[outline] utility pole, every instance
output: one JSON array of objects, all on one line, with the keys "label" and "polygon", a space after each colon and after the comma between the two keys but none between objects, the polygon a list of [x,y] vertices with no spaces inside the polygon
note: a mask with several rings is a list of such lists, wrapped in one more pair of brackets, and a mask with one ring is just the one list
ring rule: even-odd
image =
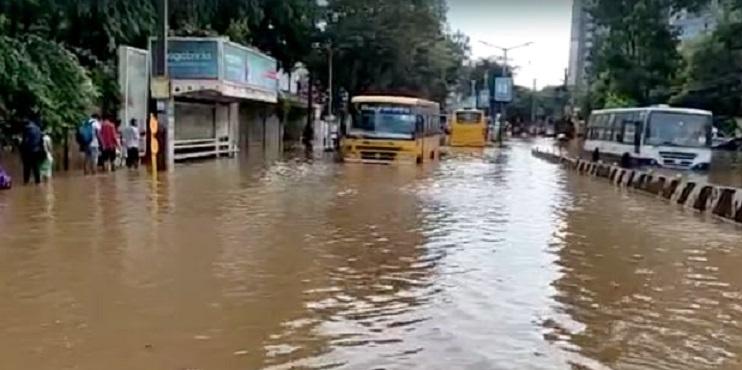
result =
[{"label": "utility pole", "polygon": [[328,117],[330,121],[334,117],[333,112],[333,53],[332,46],[328,46]]},{"label": "utility pole", "polygon": [[333,83],[333,51],[331,43],[328,47],[328,108],[327,125],[325,141],[326,141],[324,150],[327,151],[331,150],[335,148],[334,141],[338,130],[335,121],[333,98],[334,98]]},{"label": "utility pole", "polygon": [[156,119],[152,120],[148,126],[157,125],[154,129],[150,128],[151,138],[149,148],[153,169],[172,169],[174,165],[174,103],[171,95],[167,61],[168,49],[168,35],[169,29],[168,18],[169,14],[168,5],[168,0],[158,0],[158,15],[157,36],[153,52],[154,52],[153,75],[150,88],[152,97],[156,101],[155,114]]},{"label": "utility pole", "polygon": [[[530,42],[510,47],[500,47],[480,40],[480,43],[503,51],[503,56],[502,77],[507,78],[509,73],[508,60],[508,52],[511,50],[532,45],[534,42]],[[504,120],[506,115],[506,102],[502,101],[500,104],[500,123],[498,127],[498,142],[502,143],[503,137]],[[495,78],[493,76],[490,86],[490,114],[492,119],[494,119],[494,113],[497,102],[495,98],[496,86]],[[512,90],[512,85],[510,87]]]},{"label": "utility pole", "polygon": [[313,92],[314,82],[313,73],[310,71],[308,74],[308,84],[307,113],[307,121],[304,129],[302,135],[303,142],[305,146],[307,153],[313,152],[312,143],[314,135],[313,119],[314,121]]},{"label": "utility pole", "polygon": [[[503,135],[504,125],[506,121],[506,102],[500,102],[500,122],[498,126],[498,141],[501,145],[503,143],[504,139]],[[503,48],[503,60],[502,77],[508,78],[508,54],[509,48]],[[493,85],[493,90],[497,87]],[[494,90],[493,93],[494,96]]]},{"label": "utility pole", "polygon": [[537,80],[535,77],[533,80],[533,85],[531,103],[531,124],[533,124],[536,120],[536,104],[537,84]]},{"label": "utility pole", "polygon": [[470,83],[470,93],[475,106],[472,108],[476,109],[478,107],[479,103],[478,95],[476,92],[476,80],[471,80]]}]

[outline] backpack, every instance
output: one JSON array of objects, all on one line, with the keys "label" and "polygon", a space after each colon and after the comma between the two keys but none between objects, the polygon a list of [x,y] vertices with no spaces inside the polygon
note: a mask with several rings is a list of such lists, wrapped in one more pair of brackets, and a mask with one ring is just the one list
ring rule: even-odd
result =
[{"label": "backpack", "polygon": [[85,151],[93,140],[94,131],[93,124],[92,120],[88,119],[81,123],[77,130],[76,137],[78,143],[80,147],[81,151]]},{"label": "backpack", "polygon": [[0,167],[0,190],[5,190],[10,189],[12,185],[12,181],[9,175]]}]

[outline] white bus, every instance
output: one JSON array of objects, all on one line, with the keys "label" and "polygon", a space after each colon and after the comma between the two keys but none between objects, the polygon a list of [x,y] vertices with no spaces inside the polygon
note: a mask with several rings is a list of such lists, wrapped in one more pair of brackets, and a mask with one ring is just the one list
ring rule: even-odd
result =
[{"label": "white bus", "polygon": [[611,109],[593,111],[588,122],[586,132],[585,151],[593,153],[597,147],[601,160],[607,158],[622,162],[621,158],[630,159],[630,165],[649,165],[675,169],[705,170],[709,167],[711,160],[711,145],[712,113],[707,111],[660,106],[658,107]]}]

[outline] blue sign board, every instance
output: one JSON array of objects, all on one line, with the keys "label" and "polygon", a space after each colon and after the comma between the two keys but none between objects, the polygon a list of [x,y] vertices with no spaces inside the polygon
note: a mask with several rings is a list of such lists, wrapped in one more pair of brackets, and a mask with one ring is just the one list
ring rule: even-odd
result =
[{"label": "blue sign board", "polygon": [[506,77],[496,77],[495,80],[494,99],[498,102],[511,102],[513,99],[513,83],[512,78]]},{"label": "blue sign board", "polygon": [[215,40],[168,40],[168,73],[170,78],[181,79],[218,79],[218,42]]}]

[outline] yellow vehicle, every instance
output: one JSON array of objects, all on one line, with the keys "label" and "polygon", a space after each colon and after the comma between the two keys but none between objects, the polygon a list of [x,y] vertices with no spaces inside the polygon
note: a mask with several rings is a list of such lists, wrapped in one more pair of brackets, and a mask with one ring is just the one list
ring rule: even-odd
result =
[{"label": "yellow vehicle", "polygon": [[482,147],[486,146],[487,138],[487,121],[483,111],[470,109],[455,111],[450,122],[450,146],[457,147]]},{"label": "yellow vehicle", "polygon": [[352,99],[352,122],[347,134],[342,140],[341,149],[343,159],[347,162],[375,163],[388,164],[401,162],[422,163],[439,159],[441,131],[439,103],[415,98],[391,96],[357,96]]}]

